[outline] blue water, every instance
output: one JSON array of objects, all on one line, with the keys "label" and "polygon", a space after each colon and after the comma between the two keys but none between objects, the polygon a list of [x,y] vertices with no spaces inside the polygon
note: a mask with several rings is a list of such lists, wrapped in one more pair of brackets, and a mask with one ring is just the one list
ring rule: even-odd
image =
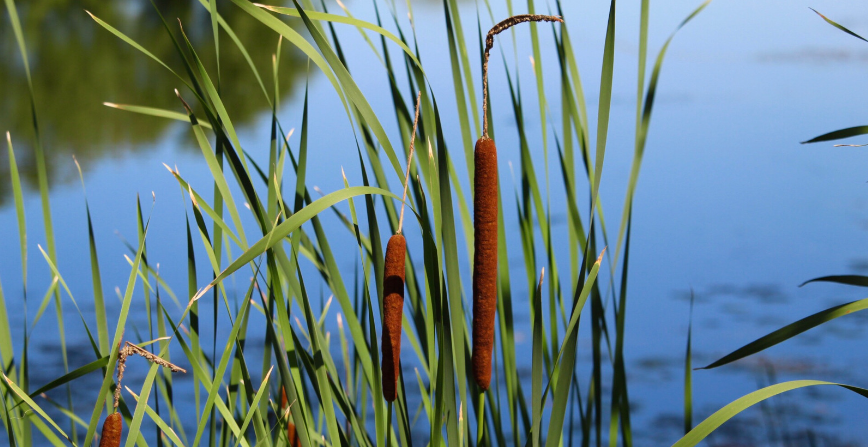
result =
[{"label": "blue water", "polygon": [[[681,435],[683,362],[691,289],[696,295],[693,332],[694,366],[701,366],[775,329],[830,306],[865,297],[859,288],[799,283],[821,275],[868,272],[868,195],[868,156],[863,148],[834,148],[831,144],[799,145],[801,141],[832,130],[865,124],[860,113],[868,95],[860,86],[868,65],[868,45],[827,25],[807,7],[813,7],[858,32],[868,32],[868,18],[858,1],[714,2],[675,37],[663,69],[635,204],[625,353],[627,358],[636,445],[669,445]],[[124,288],[129,272],[121,238],[136,241],[135,198],[139,193],[146,218],[151,216],[148,257],[183,300],[186,283],[184,205],[178,185],[161,163],[176,167],[203,195],[211,190],[210,178],[186,125],[155,126],[154,138],[88,160],[83,167],[99,253],[111,329],[120,306],[113,289]],[[856,313],[810,331],[750,359],[710,371],[694,371],[695,424],[730,401],[771,382],[805,378],[868,386],[862,361],[865,317]],[[707,445],[809,445],[809,428],[820,445],[859,445],[868,432],[860,421],[868,406],[864,399],[841,389],[817,389],[792,392],[769,401],[769,407],[751,409],[724,426]],[[620,3],[616,44],[616,71],[608,149],[601,190],[611,235],[618,224],[633,151],[638,8],[634,3]],[[328,192],[342,188],[341,166],[352,185],[361,184],[352,129],[330,84],[312,68],[311,79],[309,184]],[[51,199],[59,268],[89,322],[93,321],[84,200],[72,159],[65,155],[52,182]],[[565,4],[565,15],[577,53],[593,128],[607,4]],[[426,2],[414,6],[422,60],[441,109],[453,106],[441,4]],[[16,214],[8,199],[0,210],[0,225],[7,237],[0,239],[0,277],[10,314],[16,349],[20,350],[24,308]],[[384,73],[354,29],[337,27],[351,70],[391,136],[396,134]],[[516,62],[524,91],[528,139],[534,143],[538,176],[543,176],[540,130],[527,29],[519,29],[515,48],[508,39],[498,40],[494,58],[502,45],[512,70]],[[36,244],[45,246],[38,193],[28,189],[25,200],[29,240],[27,311],[31,322],[51,277]],[[499,62],[490,77],[504,193],[513,193],[509,163],[519,165],[513,118],[507,104],[503,66]],[[53,309],[51,305],[32,333],[33,384],[38,386],[62,374]],[[649,61],[682,18],[696,5],[691,2],[652,2]],[[258,161],[267,161],[269,113],[265,110],[240,129],[240,139]],[[358,254],[354,239],[328,212],[323,220],[342,268],[353,270]],[[71,301],[63,296],[72,369],[90,360],[90,351]],[[519,351],[531,351],[523,266],[512,272]],[[552,115],[559,118],[555,55],[543,30],[543,58]],[[300,127],[303,86],[300,82],[282,102],[281,120],[289,127]],[[461,178],[465,178],[459,131],[446,134]],[[125,102],[123,92],[94,92],[80,100]],[[578,351],[584,372],[590,363],[590,338],[582,332]],[[462,4],[465,32],[475,32],[475,4]],[[75,390],[76,412],[89,415],[92,397]],[[566,236],[564,210],[552,209],[555,235]],[[131,368],[124,382],[136,391],[143,378],[143,368]],[[368,2],[348,3],[356,17],[373,18]],[[552,204],[564,201],[559,175],[550,180]],[[505,211],[508,230],[518,231],[513,207]],[[27,136],[12,134],[17,151],[26,151]],[[444,113],[444,128],[457,130],[457,117]],[[131,317],[146,340],[144,315]],[[200,285],[205,283],[206,258],[199,257]],[[180,399],[190,375],[176,377]],[[411,250],[419,232],[407,224]],[[557,168],[549,130],[550,168]],[[494,6],[495,17],[506,17],[505,6]],[[126,114],[128,122],[155,120]],[[256,338],[247,341],[255,360]],[[521,361],[519,369],[529,375],[530,365]],[[469,280],[466,258],[462,259],[463,275]],[[305,273],[312,283],[316,274],[310,267]],[[338,307],[334,302],[329,319],[333,321]],[[65,403],[63,392],[51,396]],[[90,123],[98,133],[101,121]]]}]

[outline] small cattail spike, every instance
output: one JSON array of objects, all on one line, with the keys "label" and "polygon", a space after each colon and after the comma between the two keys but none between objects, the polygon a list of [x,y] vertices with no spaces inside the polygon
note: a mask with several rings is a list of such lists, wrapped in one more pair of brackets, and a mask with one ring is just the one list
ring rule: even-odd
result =
[{"label": "small cattail spike", "polygon": [[108,416],[105,419],[101,433],[99,447],[119,447],[120,445],[122,435],[123,419],[120,413],[116,412]]}]

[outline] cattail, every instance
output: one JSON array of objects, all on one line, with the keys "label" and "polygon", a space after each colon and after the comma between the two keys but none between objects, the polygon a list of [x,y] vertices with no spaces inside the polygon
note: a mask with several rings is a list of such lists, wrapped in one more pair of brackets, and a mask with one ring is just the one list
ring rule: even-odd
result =
[{"label": "cattail", "polygon": [[397,382],[399,374],[401,333],[404,299],[405,267],[406,241],[402,234],[395,234],[388,241],[385,259],[384,274],[383,319],[383,330],[382,337],[383,353],[382,366],[383,396],[388,401],[394,401],[397,396]]},{"label": "cattail", "polygon": [[383,395],[386,400],[392,403],[397,397],[397,384],[400,372],[400,350],[404,301],[406,241],[402,233],[403,223],[411,163],[413,156],[415,138],[418,122],[421,91],[417,95],[415,115],[410,144],[401,210],[397,232],[388,240],[384,264],[383,291],[383,325],[381,342],[383,347],[382,370],[382,381]]},{"label": "cattail", "polygon": [[119,447],[120,445],[122,433],[122,415],[118,412],[116,412],[106,417],[102,430],[99,447]]},{"label": "cattail", "polygon": [[497,300],[498,248],[497,222],[498,218],[497,199],[498,195],[497,156],[495,144],[488,134],[488,64],[490,51],[493,46],[494,36],[514,25],[520,23],[534,21],[563,22],[559,17],[540,15],[517,15],[496,24],[487,34],[483,60],[483,135],[476,141],[474,158],[474,257],[472,285],[473,293],[472,364],[475,382],[483,392],[489,388],[491,376],[491,360],[494,343],[494,328]]}]

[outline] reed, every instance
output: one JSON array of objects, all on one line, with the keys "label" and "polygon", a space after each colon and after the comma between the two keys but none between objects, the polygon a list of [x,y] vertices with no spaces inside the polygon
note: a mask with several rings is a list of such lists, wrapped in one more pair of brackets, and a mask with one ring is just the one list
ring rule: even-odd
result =
[{"label": "reed", "polygon": [[472,369],[476,384],[483,392],[489,388],[491,377],[491,358],[494,344],[495,318],[497,305],[498,237],[498,189],[497,152],[495,144],[488,134],[488,82],[487,78],[489,57],[494,41],[494,36],[519,23],[534,21],[564,22],[560,17],[528,14],[510,17],[498,23],[487,33],[483,61],[483,135],[476,141],[474,153],[474,257],[472,280],[473,300],[472,351]]}]

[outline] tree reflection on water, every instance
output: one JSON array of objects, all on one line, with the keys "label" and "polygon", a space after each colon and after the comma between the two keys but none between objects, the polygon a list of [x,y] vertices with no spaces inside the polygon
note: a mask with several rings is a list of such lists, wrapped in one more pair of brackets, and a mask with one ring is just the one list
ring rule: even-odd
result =
[{"label": "tree reflection on water", "polygon": [[[159,138],[172,123],[164,119],[144,117],[104,107],[104,101],[148,106],[182,111],[172,89],[183,87],[182,82],[156,63],[98,25],[86,14],[87,10],[129,36],[182,75],[186,76],[180,57],[160,18],[149,0],[123,1],[87,0],[30,0],[17,3],[27,47],[42,139],[51,184],[55,185],[73,172],[72,153],[86,166],[88,161],[144,149]],[[0,96],[0,129],[11,132],[21,175],[30,187],[36,189],[36,164],[32,149],[33,137],[30,101],[26,75],[7,12],[0,30]],[[222,30],[220,36],[220,72],[221,96],[235,124],[250,123],[257,114],[270,108],[244,56]],[[153,0],[176,37],[180,39],[179,19],[205,67],[213,74],[217,72],[215,49],[209,13],[197,0]],[[271,95],[273,91],[271,57],[276,48],[277,38],[274,32],[240,11],[229,2],[219,2],[220,12],[245,46]],[[300,52],[285,44],[281,60],[279,95],[285,97],[295,90],[307,67]],[[10,182],[0,182],[0,206],[7,204],[10,191]],[[8,156],[0,157],[0,179],[9,177]]]}]

